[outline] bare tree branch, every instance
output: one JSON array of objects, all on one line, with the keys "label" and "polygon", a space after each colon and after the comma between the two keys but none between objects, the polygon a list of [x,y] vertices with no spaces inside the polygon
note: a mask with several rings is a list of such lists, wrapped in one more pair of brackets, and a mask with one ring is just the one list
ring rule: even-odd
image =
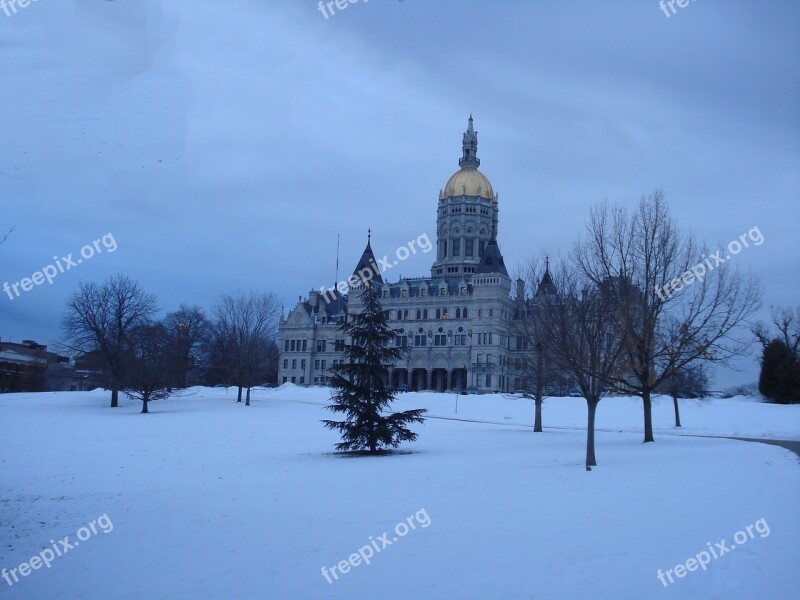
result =
[{"label": "bare tree branch", "polygon": [[[706,257],[712,254],[707,248],[700,248],[692,236],[680,231],[670,213],[662,192],[658,191],[642,200],[634,212],[603,204],[591,210],[585,237],[576,244],[573,256],[576,263],[593,284],[604,291],[619,316],[622,333],[626,341],[624,374],[614,382],[619,391],[640,396],[644,403],[644,442],[653,442],[651,407],[651,393],[675,372],[698,360],[724,364],[749,350],[749,341],[735,335],[759,307],[761,291],[754,277],[742,275],[733,263],[725,262],[706,268]],[[688,281],[681,291],[667,292],[675,281]],[[693,268],[703,276],[688,279]]]},{"label": "bare tree branch", "polygon": [[541,295],[537,310],[540,314],[540,333],[547,348],[548,355],[555,363],[557,367],[574,378],[587,404],[588,411],[586,469],[596,465],[594,443],[594,425],[597,406],[600,401],[612,388],[613,382],[620,377],[625,342],[617,312],[606,294],[578,269],[563,260],[553,272],[553,292]]},{"label": "bare tree branch", "polygon": [[0,245],[4,243],[8,238],[15,230],[17,226],[13,226],[1,237],[0,238]]},{"label": "bare tree branch", "polygon": [[280,305],[275,294],[259,294],[252,292],[246,294],[240,291],[232,295],[223,295],[213,310],[215,320],[214,331],[216,342],[225,363],[226,370],[238,388],[237,402],[241,402],[242,390],[247,389],[246,403],[249,407],[251,387],[258,383],[258,377],[263,376],[268,366],[270,344],[277,336],[277,327],[280,311]]},{"label": "bare tree branch", "polygon": [[102,358],[104,365],[104,374],[112,394],[111,407],[118,407],[118,393],[123,384],[127,366],[126,361],[131,350],[130,335],[134,328],[150,321],[157,309],[156,297],[142,290],[139,284],[123,275],[108,278],[103,284],[82,283],[78,291],[74,293],[68,301],[62,320],[62,328],[64,340],[60,346],[73,355],[95,352]]}]

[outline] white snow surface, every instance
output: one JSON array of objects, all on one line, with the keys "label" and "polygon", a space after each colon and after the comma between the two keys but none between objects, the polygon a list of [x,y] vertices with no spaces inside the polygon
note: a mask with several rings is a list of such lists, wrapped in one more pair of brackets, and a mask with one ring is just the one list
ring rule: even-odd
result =
[{"label": "white snow surface", "polygon": [[[252,406],[235,403],[235,389],[192,388],[180,396],[151,404],[151,415],[139,415],[140,404],[124,399],[120,408],[109,409],[107,392],[0,395],[3,449],[0,465],[0,568],[13,569],[66,535],[74,542],[78,528],[107,513],[114,530],[94,535],[46,567],[35,570],[10,587],[0,578],[3,598],[202,599],[253,598],[307,599],[386,598],[505,600],[509,599],[794,598],[799,588],[800,472],[795,454],[777,446],[686,434],[799,439],[800,406],[774,406],[741,399],[681,402],[684,429],[675,435],[671,399],[654,402],[655,444],[641,444],[641,401],[629,398],[605,398],[598,409],[597,466],[591,473],[584,469],[586,408],[582,398],[553,398],[544,403],[544,433],[532,433],[532,401],[504,396],[459,396],[456,414],[454,394],[410,393],[399,396],[395,409],[428,408],[433,418],[415,427],[420,439],[390,457],[344,457],[332,451],[338,435],[321,427],[330,390],[290,386],[254,392]],[[735,533],[762,519],[769,525],[769,535],[756,534],[744,544],[664,587],[656,572],[670,569],[723,540],[731,547]],[[330,584],[322,574],[386,532],[392,541],[396,524],[423,510],[431,524],[412,530]]]}]

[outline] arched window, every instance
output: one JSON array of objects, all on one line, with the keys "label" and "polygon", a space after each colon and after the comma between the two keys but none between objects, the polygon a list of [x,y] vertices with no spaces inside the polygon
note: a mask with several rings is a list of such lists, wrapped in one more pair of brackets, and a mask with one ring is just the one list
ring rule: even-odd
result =
[{"label": "arched window", "polygon": [[423,311],[423,319],[426,320],[428,319],[428,311],[429,310],[425,309]]},{"label": "arched window", "polygon": [[436,318],[437,320],[441,318],[441,310],[437,308],[436,311]]},{"label": "arched window", "polygon": [[420,320],[422,316],[421,314],[421,310],[419,309],[417,309],[416,312],[416,319],[419,320]]},{"label": "arched window", "polygon": [[408,310],[404,310],[403,313],[403,318],[404,320],[408,320],[409,316],[408,315]]},{"label": "arched window", "polygon": [[461,310],[462,309],[458,308],[456,310],[456,318],[459,319],[461,318]]},{"label": "arched window", "polygon": [[464,319],[468,318],[468,311],[466,307],[464,307],[462,312],[462,316]]},{"label": "arched window", "polygon": [[442,317],[443,319],[447,319],[448,317],[448,311],[445,307],[442,312]]}]

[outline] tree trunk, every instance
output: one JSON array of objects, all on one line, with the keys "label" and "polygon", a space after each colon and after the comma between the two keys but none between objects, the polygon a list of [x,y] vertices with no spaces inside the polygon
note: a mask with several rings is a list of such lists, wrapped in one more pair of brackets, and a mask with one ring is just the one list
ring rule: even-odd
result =
[{"label": "tree trunk", "polygon": [[370,453],[377,453],[377,439],[374,432],[375,430],[375,426],[374,422],[371,422],[370,427],[370,432],[368,436],[368,444]]},{"label": "tree trunk", "polygon": [[111,394],[111,408],[115,408],[119,406],[118,400],[119,394],[119,389],[115,386],[116,387],[112,387]]},{"label": "tree trunk", "polygon": [[587,401],[588,414],[587,429],[586,468],[597,466],[595,454],[595,419],[597,404],[596,402]]},{"label": "tree trunk", "polygon": [[188,379],[188,366],[190,363],[190,358],[187,352],[183,357],[183,362],[181,366],[179,385],[181,389],[185,389],[187,387]]},{"label": "tree trunk", "polygon": [[143,407],[141,413],[145,414],[149,413],[148,406],[149,397],[150,396],[146,395],[143,398]]},{"label": "tree trunk", "polygon": [[238,391],[237,402],[242,402],[242,393],[243,389],[241,385],[238,385]]},{"label": "tree trunk", "polygon": [[246,400],[245,405],[247,406],[251,406],[250,401],[251,392],[251,388],[249,386],[247,389],[246,396]]},{"label": "tree trunk", "polygon": [[679,410],[679,406],[677,394],[673,394],[673,399],[675,419],[675,427],[681,427],[680,414]]},{"label": "tree trunk", "polygon": [[542,416],[541,414],[544,390],[544,363],[543,348],[541,344],[537,344],[537,361],[536,372],[535,395],[535,415],[534,432],[542,432]]},{"label": "tree trunk", "polygon": [[644,413],[644,443],[654,442],[652,422],[652,408],[650,390],[644,390],[642,394]]}]

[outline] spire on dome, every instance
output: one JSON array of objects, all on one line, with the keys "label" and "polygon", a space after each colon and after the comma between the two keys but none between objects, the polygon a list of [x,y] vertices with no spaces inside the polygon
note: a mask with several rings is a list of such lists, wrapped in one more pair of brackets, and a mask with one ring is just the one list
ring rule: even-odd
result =
[{"label": "spire on dome", "polygon": [[459,161],[460,168],[478,168],[480,165],[480,160],[477,156],[477,149],[478,145],[477,132],[474,130],[472,114],[471,113],[468,122],[468,129],[463,135],[462,149],[463,153],[462,157]]}]

